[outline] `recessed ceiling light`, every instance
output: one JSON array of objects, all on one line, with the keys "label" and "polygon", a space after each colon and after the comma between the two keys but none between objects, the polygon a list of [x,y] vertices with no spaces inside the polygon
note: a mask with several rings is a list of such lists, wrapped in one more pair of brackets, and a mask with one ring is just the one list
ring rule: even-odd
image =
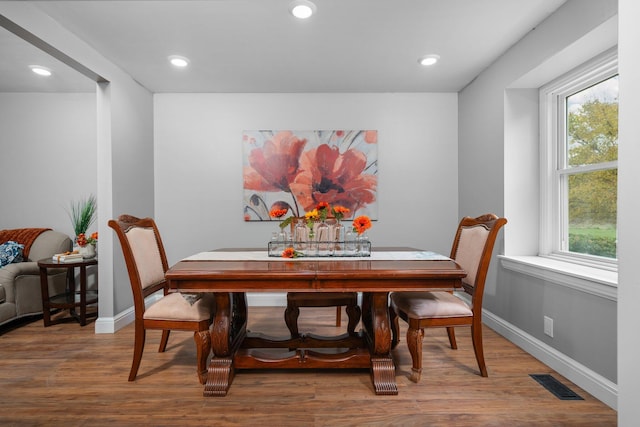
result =
[{"label": "recessed ceiling light", "polygon": [[171,64],[177,67],[184,68],[182,67],[186,67],[189,65],[189,61],[186,57],[174,55],[168,57]]},{"label": "recessed ceiling light", "polygon": [[29,65],[30,69],[35,73],[42,76],[51,76],[52,74],[51,70],[45,67],[36,65]]},{"label": "recessed ceiling light", "polygon": [[440,56],[435,54],[431,54],[420,58],[418,61],[421,65],[426,66],[430,66],[435,64],[439,61],[440,57]]},{"label": "recessed ceiling light", "polygon": [[312,16],[316,11],[316,5],[310,1],[306,0],[296,0],[289,4],[289,10],[292,15],[297,18],[302,19],[306,19]]}]

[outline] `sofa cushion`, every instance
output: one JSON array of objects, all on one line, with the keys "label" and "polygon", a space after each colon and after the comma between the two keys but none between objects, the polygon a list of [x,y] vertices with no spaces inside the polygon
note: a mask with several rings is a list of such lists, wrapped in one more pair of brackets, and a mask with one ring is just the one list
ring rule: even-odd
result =
[{"label": "sofa cushion", "polygon": [[0,304],[5,302],[6,300],[6,295],[4,287],[0,283]]},{"label": "sofa cushion", "polygon": [[23,262],[23,253],[24,245],[18,243],[14,241],[9,241],[0,245],[0,268],[11,263],[16,262]]}]

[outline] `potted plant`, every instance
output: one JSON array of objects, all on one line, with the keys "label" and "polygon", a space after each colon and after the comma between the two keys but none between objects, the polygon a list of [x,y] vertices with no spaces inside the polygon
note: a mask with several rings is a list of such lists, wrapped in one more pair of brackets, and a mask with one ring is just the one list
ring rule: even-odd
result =
[{"label": "potted plant", "polygon": [[95,256],[95,248],[98,238],[98,234],[96,231],[87,237],[87,230],[95,221],[97,213],[97,202],[94,195],[91,195],[87,198],[71,203],[71,210],[69,214],[75,234],[74,241],[77,246],[78,252],[82,254],[84,258],[91,258]]}]

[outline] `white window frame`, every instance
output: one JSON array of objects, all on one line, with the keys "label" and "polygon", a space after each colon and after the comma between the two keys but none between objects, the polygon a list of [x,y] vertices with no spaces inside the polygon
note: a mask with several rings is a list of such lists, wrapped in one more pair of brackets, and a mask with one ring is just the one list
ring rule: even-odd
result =
[{"label": "white window frame", "polygon": [[[561,238],[568,226],[565,220],[568,216],[564,212],[567,196],[562,181],[570,172],[559,165],[559,160],[565,158],[565,128],[564,101],[566,97],[616,75],[618,68],[617,48],[613,48],[540,88],[540,209],[540,229],[539,256],[547,257],[606,270],[617,271],[617,259],[574,253],[567,250],[568,243]],[[570,168],[572,173],[600,170],[604,167],[617,167],[617,161],[603,164],[584,166]]]}]

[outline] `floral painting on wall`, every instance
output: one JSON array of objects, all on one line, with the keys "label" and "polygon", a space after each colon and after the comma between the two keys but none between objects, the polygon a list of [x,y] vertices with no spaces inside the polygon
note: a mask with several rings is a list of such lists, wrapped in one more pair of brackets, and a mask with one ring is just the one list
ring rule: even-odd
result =
[{"label": "floral painting on wall", "polygon": [[273,221],[269,214],[272,209],[287,209],[291,216],[302,216],[316,207],[319,202],[325,202],[333,206],[342,206],[349,209],[349,219],[365,214],[373,220],[377,219],[377,181],[378,175],[377,154],[378,132],[374,130],[335,130],[291,131],[258,130],[242,132],[243,150],[244,221]]}]

